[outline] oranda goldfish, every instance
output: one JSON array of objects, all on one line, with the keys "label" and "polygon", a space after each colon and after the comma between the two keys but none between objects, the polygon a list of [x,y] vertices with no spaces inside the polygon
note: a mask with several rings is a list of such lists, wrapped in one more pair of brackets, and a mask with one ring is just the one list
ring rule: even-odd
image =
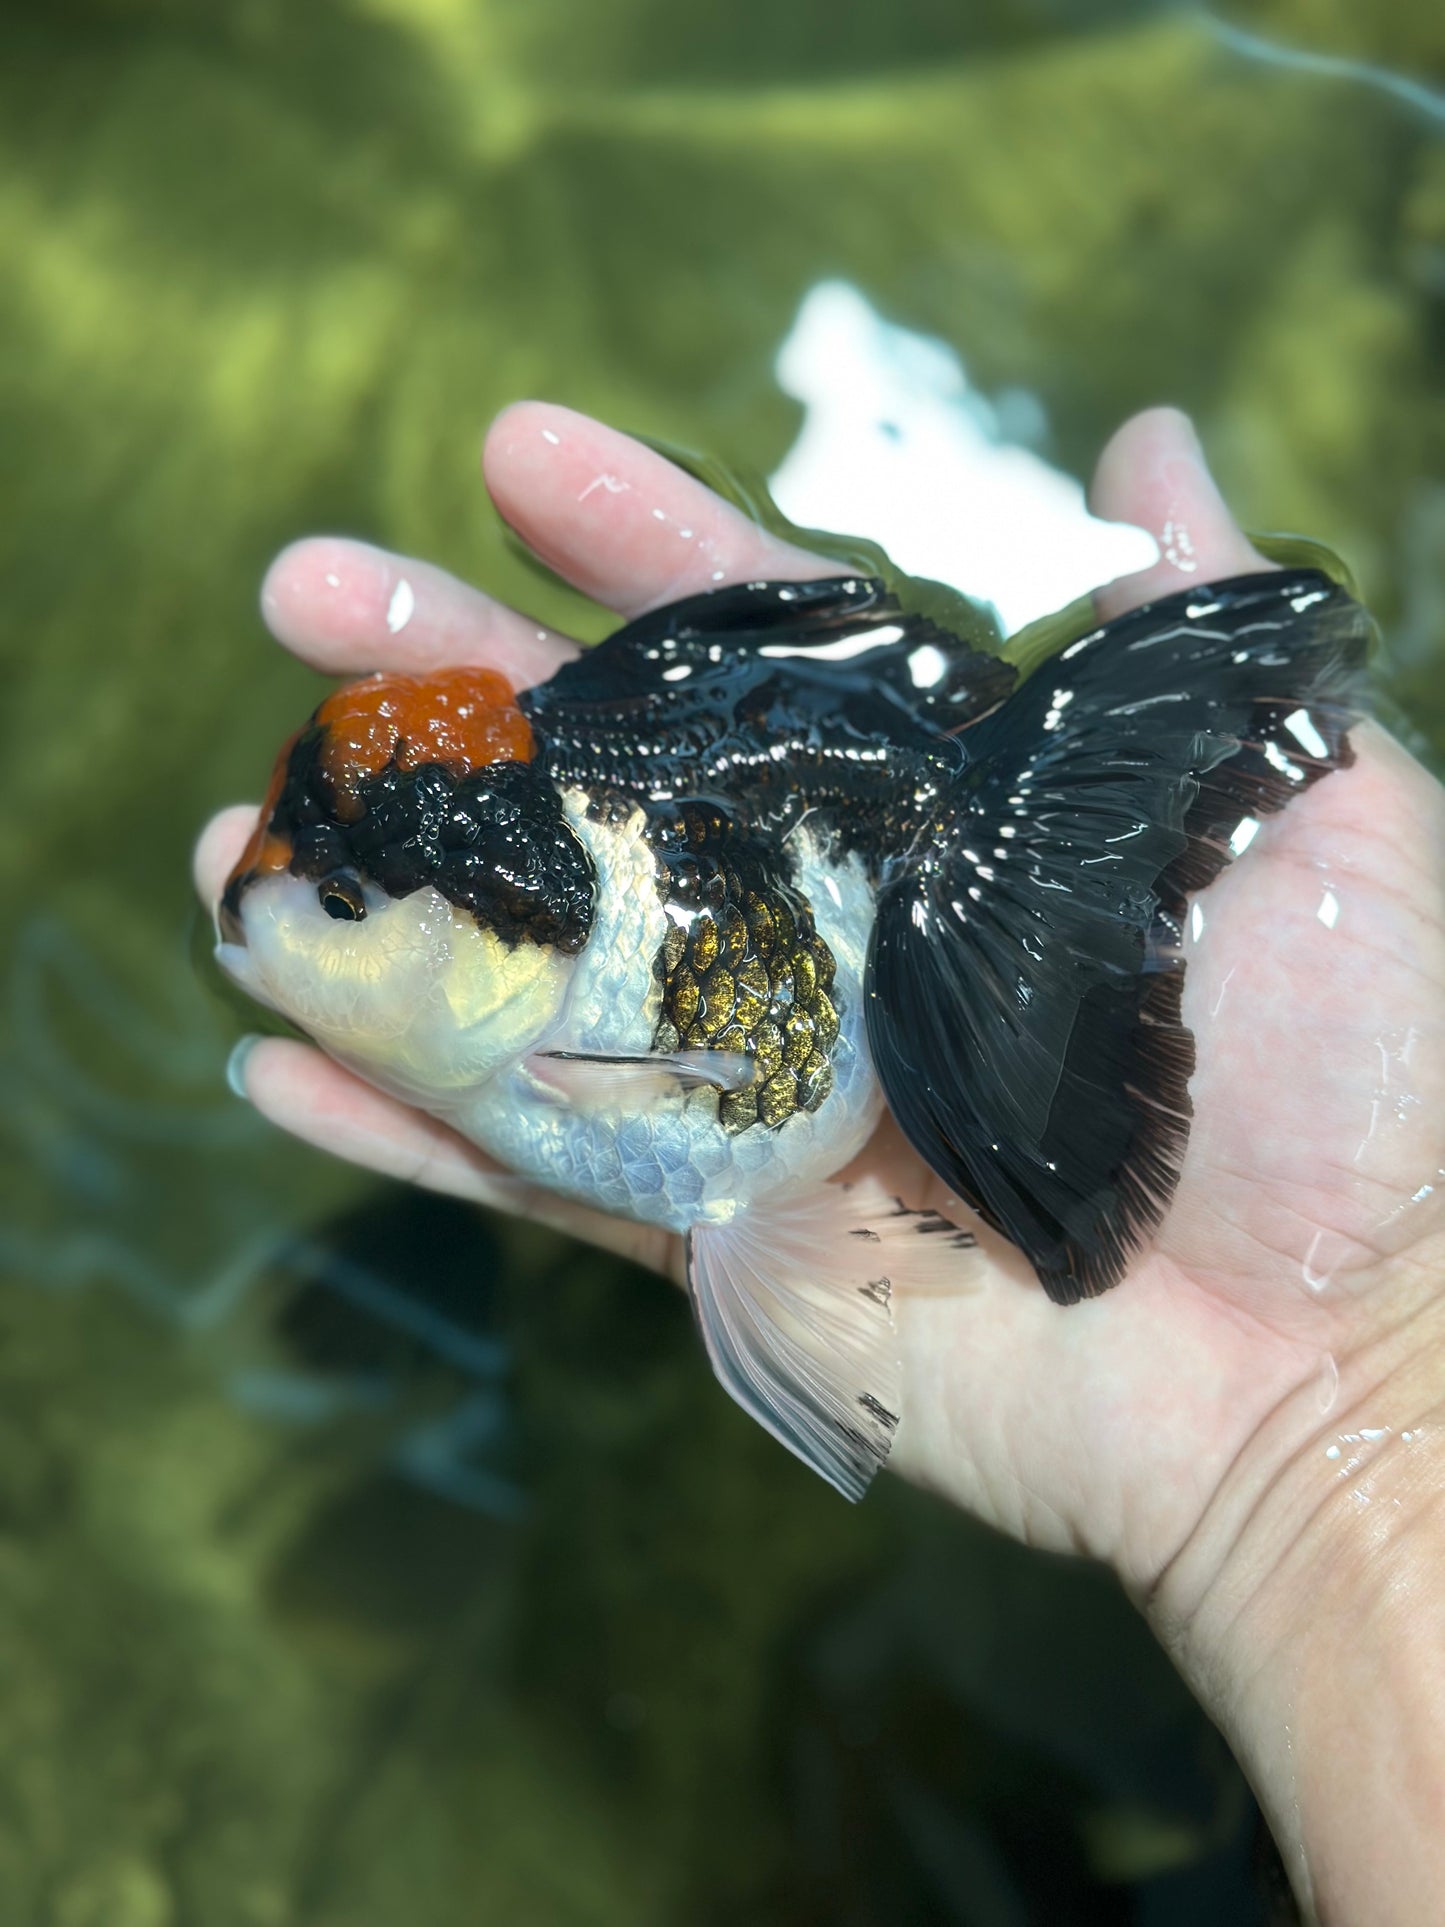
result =
[{"label": "oranda goldfish", "polygon": [[888,1452],[900,1409],[890,1298],[924,1253],[959,1263],[935,1217],[863,1207],[831,1179],[867,1142],[886,1106],[933,1172],[1024,1253],[1050,1296],[1065,1304],[1115,1285],[1167,1210],[1189,1133],[1193,1039],[1180,1020],[1185,906],[1248,839],[1247,826],[1348,760],[1370,624],[1357,603],[1322,573],[1295,568],[1197,586],[1085,633],[1028,675],[902,609],[877,580],[850,578],[728,587],[642,616],[529,690],[482,669],[365,678],[332,694],[282,751],[257,830],[223,894],[219,958],[237,981],[363,1077],[444,1120],[513,1170],[579,1200],[686,1234],[691,1298],[714,1371],[742,1406],[846,1495],[858,1496]]}]

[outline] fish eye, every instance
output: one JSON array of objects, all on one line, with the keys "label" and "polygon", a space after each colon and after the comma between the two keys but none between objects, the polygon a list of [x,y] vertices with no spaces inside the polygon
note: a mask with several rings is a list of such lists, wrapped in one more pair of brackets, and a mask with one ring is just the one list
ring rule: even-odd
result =
[{"label": "fish eye", "polygon": [[359,883],[350,876],[332,876],[318,884],[318,900],[329,917],[342,921],[361,921],[365,919],[367,911]]}]

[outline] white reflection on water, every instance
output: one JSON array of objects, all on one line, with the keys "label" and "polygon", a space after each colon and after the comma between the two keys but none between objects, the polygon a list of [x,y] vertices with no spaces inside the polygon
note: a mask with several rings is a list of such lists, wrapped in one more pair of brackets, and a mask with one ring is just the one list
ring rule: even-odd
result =
[{"label": "white reflection on water", "polygon": [[808,411],[799,437],[770,482],[782,513],[802,525],[864,534],[881,543],[900,569],[948,584],[994,606],[1009,633],[1120,575],[1149,566],[1159,555],[1154,539],[1141,529],[1098,520],[1088,513],[1081,482],[1055,468],[1026,444],[1044,440],[1048,424],[1035,397],[1019,389],[989,400],[973,387],[951,347],[885,321],[851,284],[830,280],[809,291],[776,360],[777,381]]}]

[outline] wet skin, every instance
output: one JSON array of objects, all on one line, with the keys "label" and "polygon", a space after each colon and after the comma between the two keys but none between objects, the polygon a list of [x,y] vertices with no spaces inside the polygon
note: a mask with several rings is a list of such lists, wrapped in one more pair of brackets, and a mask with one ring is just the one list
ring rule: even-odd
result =
[{"label": "wet skin", "polygon": [[[978,1252],[960,1254],[957,1290],[913,1295],[894,1280],[907,1400],[893,1465],[1033,1545],[1085,1550],[1112,1563],[1242,1750],[1287,1836],[1278,1747],[1229,1681],[1287,1642],[1321,1598],[1318,1568],[1374,1565],[1415,1530],[1427,1495],[1445,1483],[1445,794],[1380,728],[1356,732],[1357,763],[1301,796],[1199,900],[1204,925],[1191,954],[1183,1013],[1200,1040],[1193,1133],[1176,1200],[1158,1236],[1117,1291],[1065,1311],[1049,1303],[1017,1253],[982,1229]],[[540,556],[580,588],[626,617],[720,582],[827,574],[830,565],[776,542],[644,447],[567,410],[522,403],[500,417],[487,438],[484,475],[500,512]],[[296,544],[273,564],[261,598],[268,625],[287,647],[328,673],[485,663],[520,687],[546,678],[574,645],[431,567],[335,538]],[[267,1039],[245,1059],[246,1095],[281,1127],[363,1165],[544,1219],[678,1276],[674,1240],[506,1182],[461,1138],[376,1092],[304,1044]],[[1262,563],[1227,514],[1183,416],[1157,409],[1126,423],[1101,456],[1091,498],[1097,513],[1170,534],[1167,560],[1099,592],[1101,615]],[[903,1198],[969,1219],[886,1122],[861,1161]],[[207,829],[196,858],[199,889],[210,904],[255,823],[254,807],[226,812]],[[1329,1733],[1327,1696],[1298,1681],[1278,1686],[1270,1711]],[[1325,1458],[1330,1443],[1368,1429],[1380,1436]]]}]

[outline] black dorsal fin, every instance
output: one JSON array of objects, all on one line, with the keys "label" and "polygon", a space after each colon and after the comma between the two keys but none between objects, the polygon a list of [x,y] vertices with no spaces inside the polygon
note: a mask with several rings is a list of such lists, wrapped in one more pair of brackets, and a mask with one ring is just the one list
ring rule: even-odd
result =
[{"label": "black dorsal fin", "polygon": [[702,696],[735,698],[765,681],[790,690],[820,683],[835,693],[873,689],[902,714],[946,713],[952,727],[982,715],[1006,696],[1017,675],[1011,664],[969,645],[927,617],[904,612],[879,578],[849,576],[798,582],[751,582],[699,594],[635,618],[560,670],[544,685],[524,693],[523,708],[546,727],[639,713],[686,716]]}]

